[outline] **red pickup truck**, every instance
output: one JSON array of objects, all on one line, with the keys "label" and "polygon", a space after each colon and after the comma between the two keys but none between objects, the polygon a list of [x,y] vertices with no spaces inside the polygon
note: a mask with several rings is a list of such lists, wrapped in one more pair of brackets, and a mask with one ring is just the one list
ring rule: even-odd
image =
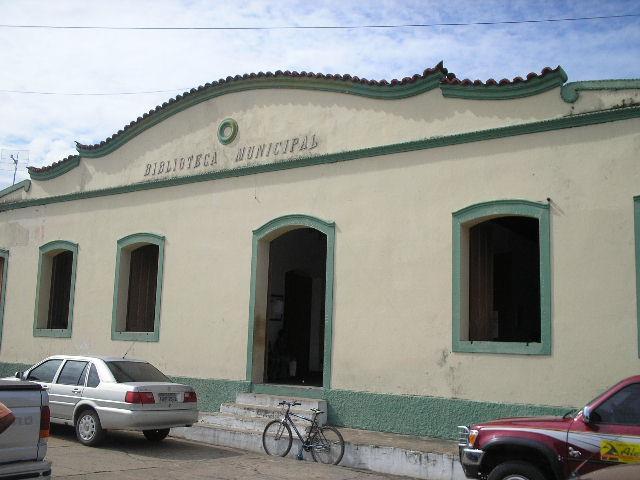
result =
[{"label": "red pickup truck", "polygon": [[491,480],[561,480],[620,463],[640,462],[640,375],[625,379],[598,396],[577,413],[569,412],[562,417],[543,417],[499,419],[475,425],[459,427],[459,450],[462,467],[467,477]]}]

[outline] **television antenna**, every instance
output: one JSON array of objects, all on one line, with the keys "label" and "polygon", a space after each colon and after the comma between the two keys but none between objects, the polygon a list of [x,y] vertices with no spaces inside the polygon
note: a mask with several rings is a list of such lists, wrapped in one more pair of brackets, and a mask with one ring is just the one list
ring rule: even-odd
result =
[{"label": "television antenna", "polygon": [[26,168],[28,166],[29,158],[29,150],[20,150],[2,149],[0,152],[0,170],[13,170],[13,180],[12,185],[15,185],[16,175],[18,168]]}]

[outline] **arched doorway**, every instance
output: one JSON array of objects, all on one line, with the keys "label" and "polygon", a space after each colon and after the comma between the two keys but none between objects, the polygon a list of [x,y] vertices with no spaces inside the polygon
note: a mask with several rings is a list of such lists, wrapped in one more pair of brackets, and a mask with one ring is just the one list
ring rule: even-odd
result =
[{"label": "arched doorway", "polygon": [[323,387],[328,388],[330,384],[333,298],[333,268],[335,229],[334,224],[304,215],[287,215],[273,220],[253,232],[253,246],[251,292],[247,363],[247,380],[255,384],[298,385]]}]

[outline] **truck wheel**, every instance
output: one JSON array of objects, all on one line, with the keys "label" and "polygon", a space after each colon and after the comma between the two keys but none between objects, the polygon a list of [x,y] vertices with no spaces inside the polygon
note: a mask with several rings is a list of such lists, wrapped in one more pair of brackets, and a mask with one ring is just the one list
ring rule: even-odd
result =
[{"label": "truck wheel", "polygon": [[147,440],[154,442],[159,442],[166,438],[171,429],[167,428],[165,429],[161,429],[143,430],[143,433]]},{"label": "truck wheel", "polygon": [[545,477],[539,469],[530,463],[524,462],[514,461],[512,462],[505,462],[498,465],[492,470],[488,477],[488,480],[545,480]]},{"label": "truck wheel", "polygon": [[105,431],[102,429],[98,414],[93,410],[88,409],[81,412],[76,419],[75,428],[78,441],[84,445],[89,446],[96,446],[103,440]]}]

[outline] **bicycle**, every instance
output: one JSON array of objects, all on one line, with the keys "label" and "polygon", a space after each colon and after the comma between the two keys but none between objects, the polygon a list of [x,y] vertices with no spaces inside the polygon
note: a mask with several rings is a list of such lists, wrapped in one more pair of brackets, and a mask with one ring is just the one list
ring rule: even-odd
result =
[{"label": "bicycle", "polygon": [[[344,441],[342,436],[336,428],[331,426],[320,426],[317,421],[318,414],[325,413],[315,408],[311,409],[313,417],[309,418],[290,412],[291,408],[302,404],[295,402],[282,401],[278,405],[283,407],[283,417],[279,420],[273,420],[266,425],[262,437],[263,448],[268,455],[285,457],[291,449],[293,437],[292,438],[291,425],[302,444],[297,458],[302,460],[302,450],[310,452],[315,462],[337,465],[342,459],[344,452]],[[311,423],[305,439],[290,417],[295,417]]]}]

